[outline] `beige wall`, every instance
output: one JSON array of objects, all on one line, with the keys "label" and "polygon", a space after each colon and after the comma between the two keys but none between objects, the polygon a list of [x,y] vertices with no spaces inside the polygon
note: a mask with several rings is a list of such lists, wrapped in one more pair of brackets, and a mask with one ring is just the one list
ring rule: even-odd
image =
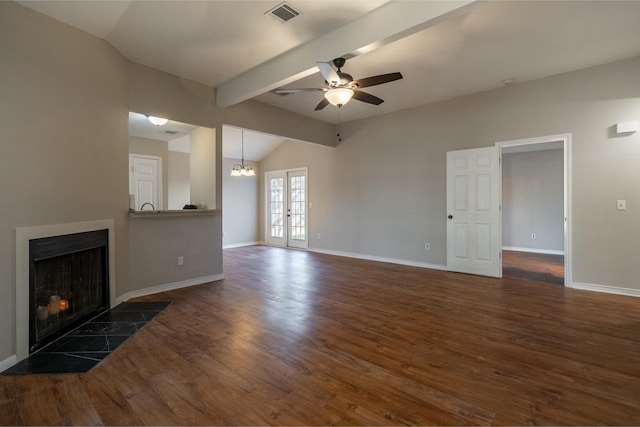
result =
[{"label": "beige wall", "polygon": [[181,152],[169,151],[168,160],[168,174],[169,180],[168,187],[168,209],[171,210],[181,209],[191,201],[190,185],[190,154]]},{"label": "beige wall", "polygon": [[259,189],[261,170],[260,162],[250,161],[257,176],[252,177],[230,177],[230,172],[234,165],[241,162],[241,159],[224,158],[222,175],[223,185],[223,204],[224,208],[223,219],[223,246],[235,246],[260,242],[262,239],[259,235]]},{"label": "beige wall", "polygon": [[127,231],[128,187],[128,81],[126,60],[105,42],[27,10],[19,4],[0,2],[0,125],[3,135],[0,145],[0,180],[2,191],[0,213],[0,363],[15,352],[15,227],[66,223],[111,218],[115,221],[116,268],[116,282],[126,284],[128,280],[128,235]]},{"label": "beige wall", "polygon": [[215,209],[216,167],[216,133],[215,129],[200,127],[191,131],[190,138],[190,171],[191,193],[191,201],[198,205],[204,205],[209,209]]},{"label": "beige wall", "polygon": [[[503,247],[534,251],[545,251],[564,252],[564,153],[562,149],[548,150],[503,154],[502,159],[502,241]],[[531,233],[536,234],[536,239],[531,239]]]},{"label": "beige wall", "polygon": [[[0,216],[0,365],[15,354],[15,228],[112,218],[115,222],[116,294],[121,297],[127,293],[178,282],[186,282],[222,273],[221,215],[204,218],[153,220],[130,219],[128,215],[128,111],[138,111],[215,129],[220,140],[224,113],[215,106],[214,89],[130,62],[104,41],[11,2],[0,2],[0,127],[4,131],[0,146],[0,179],[2,191]],[[235,107],[229,118],[237,125],[288,136],[288,123],[294,123],[291,136],[329,144],[334,127],[254,102],[248,102]],[[216,206],[221,207],[221,144],[216,144]],[[185,257],[185,265],[179,268],[175,264],[178,251]]]},{"label": "beige wall", "polygon": [[[493,145],[497,142],[568,133],[572,133],[572,212],[573,284],[620,287],[640,296],[636,251],[640,236],[640,166],[640,133],[618,137],[611,131],[615,123],[640,119],[640,57],[628,60],[382,116],[341,125],[342,142],[333,155],[321,156],[315,154],[316,149],[294,144],[287,145],[262,162],[263,170],[308,166],[310,172],[323,168],[332,174],[309,180],[310,198],[314,206],[310,213],[310,248],[401,260],[413,263],[446,265],[446,202],[445,159],[447,151]],[[616,199],[627,199],[627,211],[617,211],[615,207]],[[424,251],[424,243],[431,243],[431,252]],[[314,239],[321,232],[322,240]]]}]

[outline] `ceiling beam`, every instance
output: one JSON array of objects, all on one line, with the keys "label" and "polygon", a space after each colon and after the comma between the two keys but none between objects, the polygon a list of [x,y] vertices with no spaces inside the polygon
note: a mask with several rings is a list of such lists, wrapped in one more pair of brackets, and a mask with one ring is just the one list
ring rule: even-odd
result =
[{"label": "ceiling beam", "polygon": [[352,57],[366,53],[437,24],[448,18],[466,13],[481,2],[477,0],[448,0],[444,1],[393,1],[334,31],[305,44],[292,49],[277,57],[253,68],[216,87],[216,103],[218,107],[225,108],[252,98],[310,75],[318,71],[315,65],[316,61],[328,62],[340,56]]}]

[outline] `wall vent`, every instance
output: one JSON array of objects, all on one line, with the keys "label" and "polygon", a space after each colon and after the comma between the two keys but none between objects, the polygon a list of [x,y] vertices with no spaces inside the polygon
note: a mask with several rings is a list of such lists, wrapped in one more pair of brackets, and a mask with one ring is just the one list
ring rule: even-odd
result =
[{"label": "wall vent", "polygon": [[282,22],[286,22],[292,19],[301,14],[301,12],[297,10],[290,5],[284,2],[273,8],[264,14],[273,17],[277,19]]}]

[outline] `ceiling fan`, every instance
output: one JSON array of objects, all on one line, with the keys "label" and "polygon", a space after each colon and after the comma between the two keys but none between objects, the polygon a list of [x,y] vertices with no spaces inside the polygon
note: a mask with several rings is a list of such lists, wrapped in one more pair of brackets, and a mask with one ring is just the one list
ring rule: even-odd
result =
[{"label": "ceiling fan", "polygon": [[281,88],[273,90],[274,93],[284,95],[295,93],[313,91],[320,91],[325,92],[324,97],[315,108],[315,112],[321,110],[330,104],[340,107],[347,103],[352,98],[367,103],[375,105],[379,105],[385,101],[360,89],[399,80],[403,78],[402,74],[398,72],[378,75],[356,80],[349,74],[341,71],[346,61],[344,58],[336,58],[332,62],[336,69],[328,62],[316,62],[317,66],[325,81],[328,87],[320,88],[299,88],[291,89]]}]

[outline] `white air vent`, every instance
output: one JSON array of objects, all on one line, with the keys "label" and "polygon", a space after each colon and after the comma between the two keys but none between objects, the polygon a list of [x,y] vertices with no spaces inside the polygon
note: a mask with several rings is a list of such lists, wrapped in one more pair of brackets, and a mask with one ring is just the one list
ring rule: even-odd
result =
[{"label": "white air vent", "polygon": [[269,15],[277,19],[282,22],[286,22],[292,19],[301,14],[302,13],[295,9],[290,5],[284,2],[274,8],[265,13],[265,15]]}]

